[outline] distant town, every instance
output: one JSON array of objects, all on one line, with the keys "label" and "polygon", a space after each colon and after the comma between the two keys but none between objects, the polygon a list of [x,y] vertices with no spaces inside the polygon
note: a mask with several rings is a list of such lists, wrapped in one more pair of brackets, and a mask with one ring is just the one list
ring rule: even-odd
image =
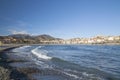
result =
[{"label": "distant town", "polygon": [[27,34],[15,34],[11,35],[5,36],[0,36],[0,45],[5,44],[120,44],[120,36],[97,36],[90,38],[75,38],[64,40],[66,39],[55,38],[49,35],[43,35],[35,36],[31,36]]}]

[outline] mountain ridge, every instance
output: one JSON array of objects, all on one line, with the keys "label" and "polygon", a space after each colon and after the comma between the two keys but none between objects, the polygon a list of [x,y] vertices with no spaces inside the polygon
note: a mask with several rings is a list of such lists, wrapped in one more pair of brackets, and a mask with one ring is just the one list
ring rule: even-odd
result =
[{"label": "mountain ridge", "polygon": [[60,38],[56,38],[52,36],[46,34],[38,35],[21,34],[11,34],[13,35],[4,36],[0,36],[0,42],[4,44],[120,44],[120,36],[97,36],[89,38],[73,38],[65,40]]},{"label": "mountain ridge", "polygon": [[4,36],[0,36],[0,41],[3,43],[8,43],[6,44],[13,43],[28,43],[35,44],[33,43],[37,44],[35,43],[41,43],[41,41],[45,41],[58,40],[63,40],[59,38],[56,38],[52,36],[45,34],[40,35],[36,35],[22,34],[10,34],[12,35]]}]

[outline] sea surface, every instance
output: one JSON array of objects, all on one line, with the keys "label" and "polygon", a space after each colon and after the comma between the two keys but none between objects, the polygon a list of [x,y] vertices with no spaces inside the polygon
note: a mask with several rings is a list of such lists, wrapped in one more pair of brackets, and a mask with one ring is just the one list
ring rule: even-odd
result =
[{"label": "sea surface", "polygon": [[[35,65],[31,65],[31,66],[36,67],[41,70],[41,73],[32,75],[35,79],[40,80],[120,80],[120,45],[34,45],[32,46],[25,46],[14,49],[11,51],[16,55],[24,58],[31,62],[35,63]],[[14,64],[13,65],[14,67]]]}]

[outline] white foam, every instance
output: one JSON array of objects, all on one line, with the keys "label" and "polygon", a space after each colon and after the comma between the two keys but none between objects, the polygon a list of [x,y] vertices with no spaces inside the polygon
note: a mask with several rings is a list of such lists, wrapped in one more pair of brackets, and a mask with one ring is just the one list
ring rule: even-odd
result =
[{"label": "white foam", "polygon": [[75,79],[80,78],[76,75],[65,72],[63,72],[64,74],[69,76],[72,77],[77,78]]},{"label": "white foam", "polygon": [[85,76],[89,76],[91,74],[87,74],[86,72],[81,73]]},{"label": "white foam", "polygon": [[29,46],[24,46],[17,48],[16,48],[11,51],[15,52],[19,52],[29,47],[32,47],[28,45]]},{"label": "white foam", "polygon": [[28,45],[26,46],[19,47],[21,48],[25,48],[32,47]]},{"label": "white foam", "polygon": [[40,46],[30,51],[32,52],[32,53],[38,57],[44,59],[52,59],[52,57],[50,57],[46,55],[45,56],[45,52],[44,54],[40,53],[40,51],[37,51],[39,50],[37,49],[42,47]]}]

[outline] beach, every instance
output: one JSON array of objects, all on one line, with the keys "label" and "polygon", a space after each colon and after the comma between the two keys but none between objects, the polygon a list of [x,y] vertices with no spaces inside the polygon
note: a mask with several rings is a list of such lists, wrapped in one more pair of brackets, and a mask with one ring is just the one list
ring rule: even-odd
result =
[{"label": "beach", "polygon": [[23,62],[21,60],[17,60],[11,59],[5,54],[10,52],[9,51],[15,48],[22,46],[23,45],[3,45],[5,46],[0,46],[0,80],[29,80],[26,74],[25,74],[19,70],[10,66],[9,64],[11,63],[18,62]]}]

